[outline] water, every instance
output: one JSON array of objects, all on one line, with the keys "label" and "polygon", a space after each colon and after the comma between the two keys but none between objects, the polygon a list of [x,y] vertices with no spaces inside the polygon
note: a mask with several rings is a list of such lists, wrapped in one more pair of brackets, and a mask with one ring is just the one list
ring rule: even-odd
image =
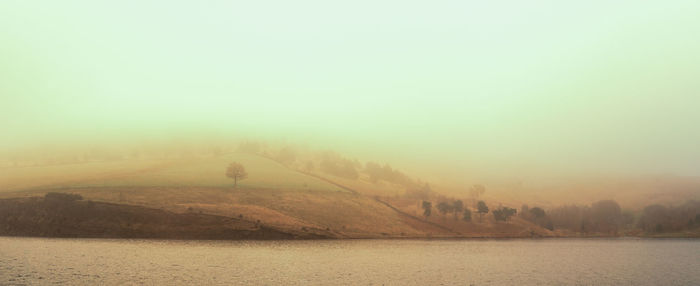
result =
[{"label": "water", "polygon": [[365,285],[584,285],[700,285],[700,240],[668,239],[554,239],[532,240],[352,240],[330,241],[188,241],[16,238],[0,237],[0,285],[29,284],[56,284],[79,285],[83,284],[212,285],[246,284],[263,285],[307,285],[311,284],[334,285],[342,284]]}]

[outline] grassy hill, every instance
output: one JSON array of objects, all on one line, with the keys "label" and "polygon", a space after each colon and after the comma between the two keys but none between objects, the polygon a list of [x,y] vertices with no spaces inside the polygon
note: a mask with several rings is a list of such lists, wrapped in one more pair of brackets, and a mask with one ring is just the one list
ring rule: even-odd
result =
[{"label": "grassy hill", "polygon": [[[491,223],[479,224],[449,221],[432,218],[426,221],[415,215],[415,211],[409,212],[393,205],[386,198],[398,196],[402,191],[400,187],[389,184],[374,184],[362,179],[356,180],[345,179],[318,173],[306,173],[292,169],[266,157],[243,153],[231,153],[226,155],[170,159],[129,160],[46,166],[4,168],[0,174],[0,198],[40,196],[49,191],[81,194],[88,201],[125,204],[166,210],[177,213],[197,213],[219,215],[254,222],[285,231],[300,231],[334,237],[434,237],[463,235],[474,236],[487,236],[497,229],[496,236],[527,236],[530,230],[539,228],[527,222],[500,224],[493,228]],[[249,177],[239,183],[238,188],[234,188],[232,180],[224,175],[226,167],[233,160],[245,166]]]},{"label": "grassy hill", "polygon": [[337,187],[321,180],[292,171],[274,161],[259,156],[242,153],[234,153],[221,156],[201,158],[154,160],[130,160],[106,162],[15,168],[5,168],[0,176],[0,192],[5,191],[34,189],[96,187],[209,187],[224,188],[233,186],[233,181],[224,175],[226,167],[231,161],[236,161],[244,165],[248,171],[249,178],[240,182],[240,188],[269,189],[294,189],[332,191],[345,191]]},{"label": "grassy hill", "polygon": [[0,234],[4,236],[76,237],[107,238],[156,238],[179,239],[315,239],[327,237],[298,231],[292,232],[284,232],[241,219],[228,217],[194,213],[179,214],[156,209],[120,204],[114,204],[89,201],[80,201],[78,196],[67,194],[50,193],[43,197],[0,199]]}]

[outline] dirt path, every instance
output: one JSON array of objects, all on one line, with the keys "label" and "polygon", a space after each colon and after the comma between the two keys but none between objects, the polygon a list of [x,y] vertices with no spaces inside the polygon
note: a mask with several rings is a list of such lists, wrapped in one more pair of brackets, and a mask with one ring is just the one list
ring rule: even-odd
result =
[{"label": "dirt path", "polygon": [[[373,197],[372,199],[396,212],[400,217],[407,219],[412,220],[421,224],[426,224],[454,234],[461,235],[461,233],[453,231],[453,230],[441,225],[436,223],[423,220],[417,217],[403,211],[395,207],[389,203],[382,200],[377,197]],[[269,160],[273,161],[290,170],[301,174],[315,178],[331,184],[356,195],[362,195],[357,191],[344,185],[338,183],[327,178],[314,174],[291,168],[272,158],[256,154],[256,155]]]},{"label": "dirt path", "polygon": [[390,204],[375,197],[374,200],[390,208],[402,216],[422,223],[428,224],[443,230],[451,232],[451,233],[461,235],[461,233],[453,231],[453,230],[446,227],[433,222],[425,221],[419,218],[407,213],[402,211]]}]

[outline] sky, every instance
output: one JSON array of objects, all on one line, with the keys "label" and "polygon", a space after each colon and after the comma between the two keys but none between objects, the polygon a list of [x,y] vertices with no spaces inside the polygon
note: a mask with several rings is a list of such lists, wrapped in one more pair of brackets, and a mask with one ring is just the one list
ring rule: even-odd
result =
[{"label": "sky", "polygon": [[243,136],[301,142],[361,157],[413,165],[422,164],[459,172],[542,172],[700,175],[700,1],[146,1],[0,1],[0,149],[9,152],[17,147],[99,141],[132,141],[173,136]]}]

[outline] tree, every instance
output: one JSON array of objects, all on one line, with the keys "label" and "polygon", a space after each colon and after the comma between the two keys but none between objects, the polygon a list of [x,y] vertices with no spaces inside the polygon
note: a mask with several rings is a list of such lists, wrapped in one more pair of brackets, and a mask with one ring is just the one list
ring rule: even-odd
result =
[{"label": "tree", "polygon": [[431,215],[432,209],[432,203],[427,201],[423,201],[422,203],[422,207],[424,210],[423,216],[424,215],[426,219]]},{"label": "tree", "polygon": [[647,232],[662,232],[664,229],[664,225],[669,226],[672,219],[671,211],[667,207],[657,204],[653,204],[655,205],[650,205],[644,208],[642,215],[637,226]]},{"label": "tree", "polygon": [[458,214],[462,212],[464,208],[464,205],[462,201],[461,200],[457,200],[453,202],[452,210],[453,208],[455,220],[459,219],[458,218]]},{"label": "tree", "polygon": [[545,217],[546,213],[545,212],[542,208],[538,207],[535,207],[529,210],[529,212],[537,219],[544,217]]},{"label": "tree", "polygon": [[586,206],[568,205],[564,205],[549,210],[547,214],[549,220],[551,220],[553,227],[559,229],[568,229],[575,232],[587,233],[590,228],[591,230],[590,208]]},{"label": "tree", "polygon": [[546,213],[541,207],[537,207],[529,208],[528,205],[523,205],[520,212],[518,213],[520,217],[528,221],[535,223],[535,224],[553,231],[553,224],[552,219],[548,217]]},{"label": "tree", "polygon": [[247,178],[247,174],[243,165],[239,163],[235,162],[233,162],[229,164],[229,165],[226,172],[226,176],[234,179],[234,188],[238,187],[237,186],[237,181],[240,180]]},{"label": "tree", "polygon": [[437,205],[437,210],[438,208],[439,212],[443,214],[443,216],[445,215],[452,210],[452,206],[449,203],[445,202],[441,202]]},{"label": "tree", "polygon": [[287,165],[295,162],[297,157],[296,153],[293,148],[287,147],[283,147],[285,148],[280,149],[277,154],[276,153],[275,159],[283,164]]},{"label": "tree", "polygon": [[428,183],[425,183],[422,187],[412,186],[414,187],[407,188],[405,197],[412,198],[423,200],[426,200],[430,198],[431,189]]},{"label": "tree", "polygon": [[521,211],[519,212],[519,216],[526,220],[531,220],[531,215],[529,207],[527,204],[523,204],[521,207]]},{"label": "tree", "polygon": [[[638,227],[647,232],[679,232],[694,229],[695,231],[700,230],[700,207],[700,202],[694,200],[690,200],[683,204],[675,206],[664,206],[656,204],[645,207],[639,220]],[[622,213],[624,217],[625,212]]]},{"label": "tree", "polygon": [[621,223],[622,219],[622,214],[621,209],[618,203],[612,200],[604,200],[593,203],[591,207],[591,213],[594,226],[599,232],[608,233],[617,233],[618,228]]},{"label": "tree", "polygon": [[365,171],[369,176],[371,182],[376,183],[381,179],[382,175],[382,167],[378,164],[374,162],[366,162],[365,167]]},{"label": "tree", "polygon": [[502,207],[502,208],[494,210],[492,213],[496,221],[506,221],[512,216],[516,214],[517,210],[513,208],[506,207]]},{"label": "tree", "polygon": [[477,211],[479,214],[480,222],[482,219],[483,215],[489,212],[489,208],[488,207],[485,203],[484,201],[478,201],[477,206]]},{"label": "tree", "polygon": [[[383,166],[377,163],[373,162],[367,162],[365,165],[364,172],[368,174],[371,182],[376,183],[383,180],[384,181],[393,183],[401,185],[408,188],[414,188],[419,186],[419,184],[397,169],[393,169],[390,165],[386,164]],[[362,165],[358,163],[357,165]]]},{"label": "tree", "polygon": [[359,178],[359,174],[356,168],[356,162],[345,158],[333,152],[327,152],[322,155],[321,161],[319,165],[319,169],[324,172],[336,176],[355,180]]},{"label": "tree", "polygon": [[463,218],[461,218],[465,221],[470,222],[471,220],[472,214],[470,210],[469,209],[465,209],[463,213]]}]

